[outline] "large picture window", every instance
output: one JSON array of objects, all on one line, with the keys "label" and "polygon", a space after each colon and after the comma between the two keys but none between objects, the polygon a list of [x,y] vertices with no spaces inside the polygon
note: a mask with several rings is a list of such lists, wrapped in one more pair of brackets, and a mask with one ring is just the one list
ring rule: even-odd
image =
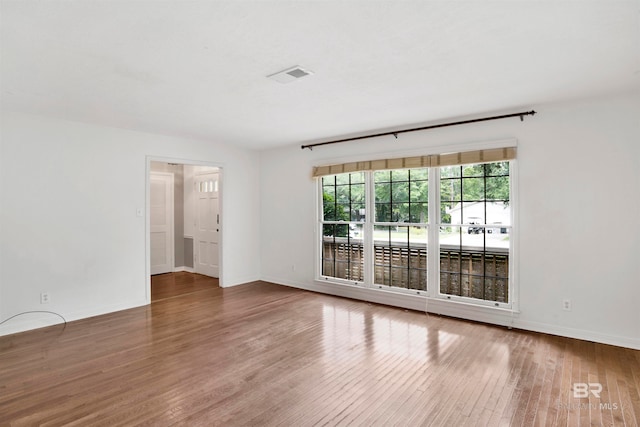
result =
[{"label": "large picture window", "polygon": [[[454,155],[438,156],[434,166],[389,168],[385,166],[398,161],[381,161],[363,162],[367,167],[363,170],[320,176],[321,208],[319,225],[322,232],[319,274],[323,279],[341,281],[367,287],[383,288],[449,299],[461,299],[501,307],[511,304],[511,267],[512,259],[511,238],[513,234],[511,192],[512,159],[510,150],[503,161],[456,164]],[[422,166],[431,160],[427,157],[419,157]],[[384,166],[378,169],[372,168],[372,163]],[[502,158],[493,149],[492,157]],[[474,156],[465,153],[467,159]]]}]

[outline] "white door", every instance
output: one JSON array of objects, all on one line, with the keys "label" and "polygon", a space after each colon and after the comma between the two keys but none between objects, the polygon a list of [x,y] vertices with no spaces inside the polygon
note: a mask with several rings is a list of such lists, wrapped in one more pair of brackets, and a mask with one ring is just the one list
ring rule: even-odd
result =
[{"label": "white door", "polygon": [[219,172],[196,175],[195,180],[196,205],[195,232],[195,246],[194,250],[195,264],[195,272],[212,277],[219,277],[219,242],[220,226],[219,203]]},{"label": "white door", "polygon": [[154,172],[150,172],[150,179],[150,271],[152,275],[173,272],[174,255],[173,250],[173,213],[174,209],[173,198],[173,191],[174,181],[173,174]]}]

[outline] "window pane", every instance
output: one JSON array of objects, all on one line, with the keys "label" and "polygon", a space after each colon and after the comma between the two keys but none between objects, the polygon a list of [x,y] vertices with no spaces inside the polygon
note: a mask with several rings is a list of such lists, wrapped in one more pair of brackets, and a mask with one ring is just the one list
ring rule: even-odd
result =
[{"label": "window pane", "polygon": [[395,182],[391,184],[392,194],[392,202],[405,202],[409,201],[409,186],[408,182],[404,182],[396,183]]},{"label": "window pane", "polygon": [[345,174],[339,174],[335,175],[336,181],[336,185],[348,185],[349,183],[349,174],[347,173],[343,173]]},{"label": "window pane", "polygon": [[331,186],[335,185],[335,176],[326,176],[322,177],[322,186]]},{"label": "window pane", "polygon": [[392,215],[391,222],[409,222],[409,203],[392,203]]},{"label": "window pane", "polygon": [[[503,202],[486,202],[486,208],[487,216],[486,221],[488,225],[507,225],[507,226],[511,224],[511,209],[510,205]],[[506,231],[498,231],[506,233]]]},{"label": "window pane", "polygon": [[462,175],[465,177],[479,177],[484,176],[484,170],[485,172],[484,165],[482,164],[473,164],[471,165],[466,165],[462,166]]},{"label": "window pane", "polygon": [[442,201],[461,201],[461,179],[442,179],[440,187],[440,197]]},{"label": "window pane", "polygon": [[379,184],[375,184],[375,193],[376,203],[383,202],[387,203],[391,201],[391,184],[387,183],[381,183]]},{"label": "window pane", "polygon": [[375,183],[384,182],[390,182],[391,180],[391,172],[389,171],[376,171],[374,174],[374,181]]},{"label": "window pane", "polygon": [[[461,239],[461,243],[463,247],[468,248],[475,250],[482,250],[484,246],[485,232],[485,227],[478,225],[472,225],[474,226],[462,227]],[[475,223],[479,225],[479,222]]]},{"label": "window pane", "polygon": [[365,185],[363,184],[352,184],[351,187],[351,202],[354,203],[365,203]]},{"label": "window pane", "polygon": [[444,167],[440,168],[440,172],[441,178],[443,178],[460,177],[462,168],[459,166],[450,166],[448,167]]},{"label": "window pane", "polygon": [[365,206],[364,204],[353,204],[352,207],[350,220],[353,221],[360,222],[364,222],[366,217]]},{"label": "window pane", "polygon": [[379,205],[378,202],[375,206],[376,210],[375,217],[375,221],[378,222],[391,222],[391,205],[389,204],[384,204],[380,203]]},{"label": "window pane", "polygon": [[509,201],[509,177],[504,176],[502,177],[490,177],[486,178],[486,200],[498,200]]},{"label": "window pane", "polygon": [[374,251],[375,255],[374,268],[374,283],[376,284],[415,290],[426,290],[427,270],[427,238],[426,228],[422,227],[394,226],[374,226]]},{"label": "window pane", "polygon": [[[391,184],[381,181],[383,182],[374,184],[375,200],[376,204],[375,221],[380,222],[392,222],[391,212],[392,210],[390,202],[391,200]],[[376,176],[382,179],[387,179],[391,176],[389,171],[381,173],[376,172]]]},{"label": "window pane", "polygon": [[486,248],[490,249],[503,250],[508,250],[510,246],[510,228],[503,224],[499,224],[490,224],[486,229],[486,237],[485,244]]},{"label": "window pane", "polygon": [[336,220],[335,209],[335,194],[334,187],[323,187],[323,219],[327,221],[332,221]]},{"label": "window pane", "polygon": [[484,232],[479,232],[478,234],[465,232],[464,227],[448,227],[449,230],[440,230],[440,293],[499,302],[508,302],[508,241],[499,245],[489,243],[494,235]]},{"label": "window pane", "polygon": [[421,168],[419,169],[413,169],[409,170],[410,176],[411,181],[424,180],[426,181],[428,178],[428,168]]},{"label": "window pane", "polygon": [[[485,202],[466,202],[462,203],[458,202],[452,203],[443,203],[441,205],[441,223],[446,224],[479,224],[484,225],[485,221]],[[467,231],[466,229],[462,231]]]},{"label": "window pane", "polygon": [[342,204],[338,204],[333,200],[329,200],[323,205],[324,211],[324,219],[327,221],[349,221],[349,212],[348,205],[344,205]]},{"label": "window pane", "polygon": [[[376,172],[375,194],[376,200],[376,222],[427,222],[428,180],[428,168],[419,169],[386,171],[381,173]],[[392,182],[384,181],[391,178]]]},{"label": "window pane", "polygon": [[485,165],[485,171],[487,176],[509,176],[509,162],[496,162],[494,163],[489,163]]},{"label": "window pane", "polygon": [[411,210],[409,218],[409,222],[414,223],[428,223],[428,203],[411,203]]},{"label": "window pane", "polygon": [[349,221],[350,219],[350,204],[338,203],[337,205],[336,216],[336,220],[341,221]]},{"label": "window pane", "polygon": [[336,200],[340,203],[344,203],[348,204],[350,200],[350,186],[348,185],[339,185],[335,187],[336,195]]},{"label": "window pane", "polygon": [[454,206],[458,206],[460,203],[449,203],[441,202],[441,210],[440,215],[441,219],[441,223],[446,224],[460,224],[460,214],[459,210],[454,210]]},{"label": "window pane", "polygon": [[409,170],[405,169],[401,169],[397,170],[392,170],[391,173],[392,181],[408,181],[409,175]]},{"label": "window pane", "polygon": [[463,196],[463,201],[467,201],[484,200],[484,178],[463,178],[462,182]]},{"label": "window pane", "polygon": [[325,224],[323,227],[323,243],[321,264],[322,268],[321,275],[356,281],[362,281],[364,277],[363,225],[361,224]]},{"label": "window pane", "polygon": [[412,180],[410,187],[410,202],[426,202],[428,199],[428,181],[419,181],[413,182]]},{"label": "window pane", "polygon": [[485,230],[481,226],[485,224],[484,207],[484,203],[480,202],[475,203],[469,203],[464,206],[462,211],[463,219],[462,223],[471,225],[464,230],[469,234],[482,234]]},{"label": "window pane", "polygon": [[323,219],[327,221],[362,221],[365,215],[364,211],[365,195],[364,172],[348,173],[322,178],[323,200]]},{"label": "window pane", "polygon": [[352,184],[359,183],[364,183],[364,173],[362,172],[357,172],[355,173],[351,173],[350,176],[350,180]]}]

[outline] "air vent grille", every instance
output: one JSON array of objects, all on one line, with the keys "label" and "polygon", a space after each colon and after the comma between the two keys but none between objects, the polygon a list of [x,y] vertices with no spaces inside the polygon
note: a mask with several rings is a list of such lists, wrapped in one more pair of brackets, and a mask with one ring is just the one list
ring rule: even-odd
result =
[{"label": "air vent grille", "polygon": [[313,74],[312,72],[299,66],[294,66],[268,76],[267,77],[280,83],[289,83],[306,76]]}]

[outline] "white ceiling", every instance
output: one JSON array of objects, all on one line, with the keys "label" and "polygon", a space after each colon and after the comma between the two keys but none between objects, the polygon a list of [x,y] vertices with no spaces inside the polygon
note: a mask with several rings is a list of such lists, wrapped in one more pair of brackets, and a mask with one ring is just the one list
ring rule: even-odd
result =
[{"label": "white ceiling", "polygon": [[[4,110],[26,112],[163,134],[208,139],[258,149],[296,143],[309,143],[343,136],[506,110],[636,88],[640,79],[640,1],[486,1],[199,1],[1,0],[1,105]],[[315,74],[285,85],[264,77],[296,64],[312,70]]]}]

